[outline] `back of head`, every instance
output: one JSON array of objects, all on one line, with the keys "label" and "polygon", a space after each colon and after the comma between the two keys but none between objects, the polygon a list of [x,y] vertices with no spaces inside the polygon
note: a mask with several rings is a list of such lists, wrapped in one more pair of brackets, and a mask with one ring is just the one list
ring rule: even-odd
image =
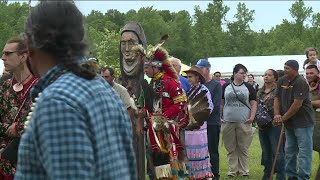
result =
[{"label": "back of head", "polygon": [[84,40],[85,31],[83,24],[83,15],[71,1],[42,1],[32,9],[26,21],[25,31],[28,41],[29,48],[40,50],[56,60],[58,64],[63,64],[68,70],[81,77],[88,79],[92,79],[95,75],[95,73],[79,65],[79,59],[84,56],[87,46]]}]

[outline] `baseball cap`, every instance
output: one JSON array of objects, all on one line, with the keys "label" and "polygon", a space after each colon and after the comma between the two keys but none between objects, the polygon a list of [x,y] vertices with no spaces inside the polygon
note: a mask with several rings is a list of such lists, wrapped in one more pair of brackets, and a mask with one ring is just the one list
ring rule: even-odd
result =
[{"label": "baseball cap", "polygon": [[208,59],[199,59],[196,65],[198,67],[209,67],[210,69],[211,65],[209,61],[208,60]]}]

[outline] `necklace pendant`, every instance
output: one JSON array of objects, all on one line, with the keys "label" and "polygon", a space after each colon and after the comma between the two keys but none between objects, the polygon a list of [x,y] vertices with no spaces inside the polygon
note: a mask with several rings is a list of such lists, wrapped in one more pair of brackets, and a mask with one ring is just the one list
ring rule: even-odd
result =
[{"label": "necklace pendant", "polygon": [[23,85],[19,83],[17,83],[13,85],[13,90],[16,92],[21,92],[19,91],[23,90]]}]

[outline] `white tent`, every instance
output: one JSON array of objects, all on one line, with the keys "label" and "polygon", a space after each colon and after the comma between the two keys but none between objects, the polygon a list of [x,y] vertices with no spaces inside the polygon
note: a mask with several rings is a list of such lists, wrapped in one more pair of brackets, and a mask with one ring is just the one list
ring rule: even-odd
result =
[{"label": "white tent", "polygon": [[306,56],[304,55],[280,55],[278,56],[252,56],[230,57],[216,57],[208,58],[208,59],[211,64],[211,72],[213,73],[217,71],[218,71],[225,75],[231,75],[234,67],[236,64],[240,63],[247,67],[249,73],[256,75],[263,75],[266,70],[268,69],[283,70],[284,64],[287,60],[293,59],[298,61],[300,66],[299,68],[299,72],[303,72],[303,67],[302,67],[304,60],[305,62]]},{"label": "white tent", "polygon": [[208,59],[211,64],[211,73],[213,73],[217,71],[221,72],[222,79],[223,78],[229,78],[231,77],[234,66],[239,63],[242,64],[247,67],[248,71],[248,74],[253,74],[255,77],[255,81],[259,83],[260,85],[264,82],[262,77],[267,69],[282,70],[284,69],[284,63],[288,60],[289,60],[293,59],[298,61],[299,65],[299,72],[301,75],[304,71],[303,68],[303,64],[307,56],[303,55],[279,55],[277,56],[252,56],[230,57],[214,57],[208,58]]}]

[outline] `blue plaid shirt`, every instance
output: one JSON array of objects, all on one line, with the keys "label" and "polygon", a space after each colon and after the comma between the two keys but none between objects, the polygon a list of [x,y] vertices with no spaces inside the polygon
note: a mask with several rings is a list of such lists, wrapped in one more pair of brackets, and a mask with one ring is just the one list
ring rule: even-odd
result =
[{"label": "blue plaid shirt", "polygon": [[22,136],[19,148],[17,171],[15,177],[16,180],[44,180],[48,179],[57,180],[108,180],[121,179],[126,180],[137,179],[134,152],[132,145],[132,131],[130,119],[119,97],[113,89],[98,75],[92,80],[87,80],[79,77],[69,72],[67,72],[57,77],[62,71],[62,66],[58,65],[49,71],[39,82],[34,88],[31,95],[34,99],[40,91],[41,94],[36,102],[36,106],[30,122]]}]

